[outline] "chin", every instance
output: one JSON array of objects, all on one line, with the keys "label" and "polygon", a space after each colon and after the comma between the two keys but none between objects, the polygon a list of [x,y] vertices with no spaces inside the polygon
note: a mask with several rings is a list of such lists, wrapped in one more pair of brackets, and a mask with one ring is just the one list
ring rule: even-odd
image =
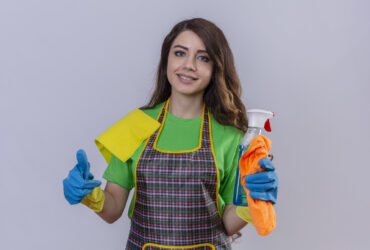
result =
[{"label": "chin", "polygon": [[178,94],[189,97],[192,97],[197,96],[201,94],[201,92],[197,91],[178,91]]}]

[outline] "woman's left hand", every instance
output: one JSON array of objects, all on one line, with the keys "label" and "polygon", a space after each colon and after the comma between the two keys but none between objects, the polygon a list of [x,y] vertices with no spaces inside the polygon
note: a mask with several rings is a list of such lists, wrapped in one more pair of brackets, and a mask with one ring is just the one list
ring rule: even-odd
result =
[{"label": "woman's left hand", "polygon": [[278,180],[277,176],[275,172],[275,168],[271,160],[267,158],[262,158],[264,159],[259,160],[259,164],[265,171],[245,176],[245,180],[246,182],[245,186],[250,192],[250,197],[254,199],[270,201],[275,205],[277,199],[278,185]]}]

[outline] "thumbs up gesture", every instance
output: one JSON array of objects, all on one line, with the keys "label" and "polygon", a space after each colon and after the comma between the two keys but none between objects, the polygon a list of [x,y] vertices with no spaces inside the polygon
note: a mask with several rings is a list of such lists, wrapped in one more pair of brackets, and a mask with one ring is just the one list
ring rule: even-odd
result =
[{"label": "thumbs up gesture", "polygon": [[84,150],[81,149],[77,151],[77,163],[74,168],[70,171],[68,176],[63,181],[63,185],[64,195],[67,200],[71,205],[79,203],[84,199],[86,195],[87,195],[93,191],[95,187],[101,186],[101,181],[93,180],[94,176],[90,172],[90,163],[88,162],[86,154]]}]

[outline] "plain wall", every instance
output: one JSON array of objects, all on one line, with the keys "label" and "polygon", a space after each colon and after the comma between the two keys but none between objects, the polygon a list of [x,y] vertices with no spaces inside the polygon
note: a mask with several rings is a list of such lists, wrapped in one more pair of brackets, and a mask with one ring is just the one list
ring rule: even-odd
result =
[{"label": "plain wall", "polygon": [[0,162],[0,249],[124,249],[129,231],[128,209],[115,224],[107,224],[83,205],[70,206],[63,196],[62,181],[76,163],[75,154],[80,147],[86,150],[94,176],[100,180],[107,165],[94,144],[94,138],[130,111],[146,103],[152,91],[163,38],[176,23],[186,18],[201,17],[211,20],[223,30],[233,51],[237,68],[243,87],[243,100],[248,108],[272,109],[276,115],[271,122],[273,132],[267,135],[272,141],[272,151],[280,183],[277,206],[277,227],[271,235],[261,238],[250,225],[242,230],[243,236],[233,245],[233,249],[272,249],[276,250],[297,249],[369,249],[370,202],[368,197],[370,172],[368,160],[370,135],[369,131],[370,53],[370,2],[365,0],[312,0],[248,1],[186,0],[129,1],[67,0],[61,1],[39,0],[9,0],[0,2]]}]

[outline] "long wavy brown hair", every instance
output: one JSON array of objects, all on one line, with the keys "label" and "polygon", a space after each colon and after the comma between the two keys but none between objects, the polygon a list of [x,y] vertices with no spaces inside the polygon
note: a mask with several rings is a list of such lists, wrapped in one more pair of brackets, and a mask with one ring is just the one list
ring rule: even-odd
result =
[{"label": "long wavy brown hair", "polygon": [[221,29],[211,22],[201,18],[195,18],[193,19],[185,20],[175,25],[168,35],[165,38],[162,45],[161,56],[157,72],[156,87],[148,104],[142,107],[142,109],[152,108],[168,99],[171,94],[171,86],[167,77],[167,67],[169,51],[175,38],[182,32],[188,30],[192,31],[198,35],[202,40],[211,59],[214,63],[211,81],[204,93],[203,100],[212,113],[215,118],[220,124],[233,126],[246,133],[248,126],[248,122],[245,107],[241,100],[241,84],[235,68],[233,56],[232,52],[224,35]]}]

